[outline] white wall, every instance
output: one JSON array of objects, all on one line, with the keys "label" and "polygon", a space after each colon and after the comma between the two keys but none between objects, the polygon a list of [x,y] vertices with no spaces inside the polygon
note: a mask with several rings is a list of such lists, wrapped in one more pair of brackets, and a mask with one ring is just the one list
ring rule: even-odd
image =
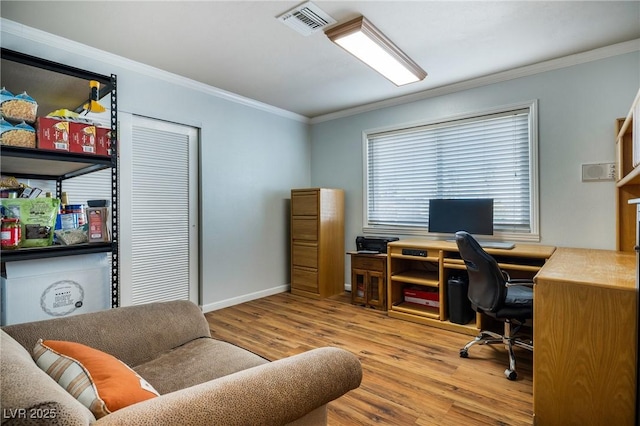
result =
[{"label": "white wall", "polygon": [[[288,227],[290,189],[310,185],[310,161],[309,126],[305,118],[252,101],[236,102],[233,94],[218,95],[217,91],[194,82],[183,83],[181,79],[44,33],[19,26],[8,25],[3,21],[1,45],[7,48],[102,74],[118,74],[118,109],[123,112],[151,117],[194,126],[201,129],[201,261],[202,305],[205,311],[219,308],[284,290],[290,281]],[[170,196],[157,202],[159,208],[172,208]],[[128,244],[127,236],[120,234],[121,244]],[[127,259],[122,259],[122,268],[127,266]],[[131,143],[122,137],[120,144]],[[121,157],[120,162],[131,161]]]},{"label": "white wall", "polygon": [[[363,219],[363,131],[419,121],[427,121],[535,99],[539,100],[539,133],[540,215],[541,243],[550,245],[610,249],[615,249],[615,194],[613,181],[581,183],[581,163],[615,162],[614,120],[626,116],[640,85],[640,54],[636,52],[626,54],[422,100],[312,124],[311,135],[311,186],[344,188],[346,192],[346,249],[355,249],[355,236],[362,235]],[[348,269],[345,273],[346,282],[350,282]]]}]

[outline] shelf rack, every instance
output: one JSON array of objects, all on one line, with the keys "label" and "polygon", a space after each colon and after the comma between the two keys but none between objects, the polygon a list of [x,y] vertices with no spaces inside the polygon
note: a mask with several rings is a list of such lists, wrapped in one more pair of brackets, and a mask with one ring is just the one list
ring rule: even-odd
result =
[{"label": "shelf rack", "polygon": [[640,146],[638,133],[638,123],[640,112],[640,89],[637,93],[626,117],[617,119],[615,123],[616,165],[618,181],[616,183],[616,242],[617,250],[621,251],[634,252],[636,245],[636,214],[635,207],[629,204],[630,200],[640,198],[640,164],[634,160],[634,152],[636,157],[640,157],[638,150]]},{"label": "shelf rack", "polygon": [[70,107],[79,113],[88,99],[88,81],[93,80],[100,82],[99,99],[110,95],[111,156],[104,156],[7,146],[0,146],[0,172],[20,178],[51,180],[56,181],[56,196],[60,198],[64,180],[105,169],[111,169],[111,242],[91,243],[68,246],[57,246],[1,251],[2,262],[20,261],[94,253],[111,253],[111,307],[119,307],[118,216],[118,160],[117,77],[114,73],[109,76],[88,71],[7,49],[1,48],[0,53],[3,85],[27,88],[31,96],[38,101],[40,110],[49,111]]}]

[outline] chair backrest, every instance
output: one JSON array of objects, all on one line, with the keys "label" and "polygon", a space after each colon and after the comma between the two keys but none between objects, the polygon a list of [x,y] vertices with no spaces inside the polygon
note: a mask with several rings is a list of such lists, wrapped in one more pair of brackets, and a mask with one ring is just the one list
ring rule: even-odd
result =
[{"label": "chair backrest", "polygon": [[490,312],[495,312],[502,307],[506,296],[505,278],[495,259],[483,250],[479,243],[468,233],[464,231],[458,231],[456,234],[456,242],[461,256],[465,263],[469,278],[468,297],[473,305],[483,311]]}]

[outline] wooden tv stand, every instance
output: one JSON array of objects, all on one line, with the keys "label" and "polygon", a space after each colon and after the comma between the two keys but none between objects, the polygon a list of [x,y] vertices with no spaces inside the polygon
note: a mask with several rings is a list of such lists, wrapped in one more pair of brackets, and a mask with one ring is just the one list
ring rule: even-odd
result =
[{"label": "wooden tv stand", "polygon": [[[465,265],[459,254],[457,246],[454,242],[432,240],[415,238],[396,241],[387,244],[387,307],[389,316],[475,336],[488,318],[478,314],[467,324],[459,324],[449,321],[448,309],[447,286],[449,277],[456,275],[463,275],[466,271]],[[509,273],[512,278],[533,278],[556,248],[552,246],[518,244],[511,250],[498,249],[484,249],[497,260],[501,268]],[[439,295],[439,307],[424,306],[405,302],[403,289],[408,286],[416,286],[422,289],[436,289]]]}]

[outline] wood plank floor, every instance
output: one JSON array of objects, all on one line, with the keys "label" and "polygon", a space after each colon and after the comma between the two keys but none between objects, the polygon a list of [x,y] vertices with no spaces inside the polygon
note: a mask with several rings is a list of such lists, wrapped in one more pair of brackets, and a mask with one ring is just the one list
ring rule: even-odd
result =
[{"label": "wood plank floor", "polygon": [[470,340],[468,336],[388,317],[385,312],[349,304],[349,293],[323,300],[314,300],[286,293],[281,293],[206,314],[213,337],[230,342],[273,361],[321,346],[334,346],[348,350],[358,356],[363,366],[363,378],[361,386],[329,404],[329,426],[382,424],[390,425],[532,425],[532,354],[516,347],[519,376],[517,382],[508,381],[502,374],[509,361],[503,345],[472,347],[468,360],[458,356],[459,349]]}]

